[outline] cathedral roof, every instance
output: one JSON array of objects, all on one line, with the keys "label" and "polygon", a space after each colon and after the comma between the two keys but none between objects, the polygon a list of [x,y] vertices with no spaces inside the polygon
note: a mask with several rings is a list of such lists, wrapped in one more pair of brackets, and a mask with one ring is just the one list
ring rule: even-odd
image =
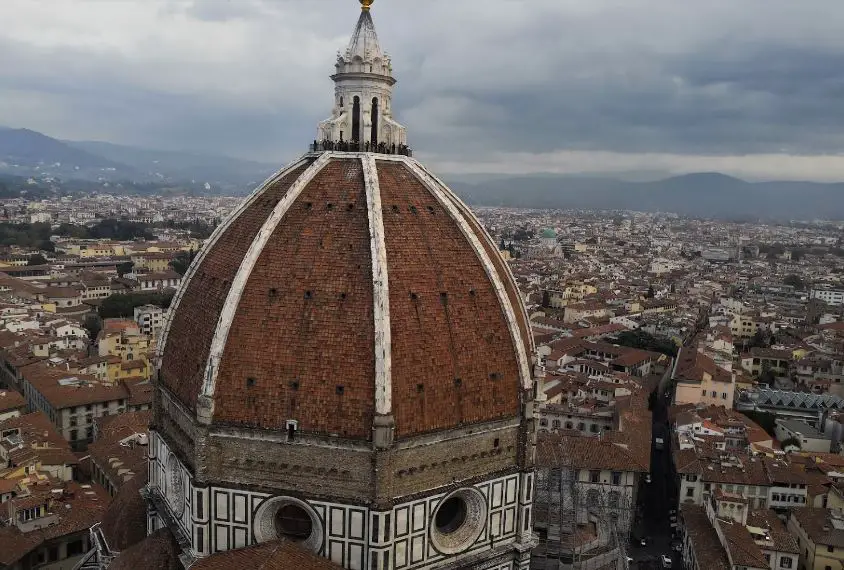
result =
[{"label": "cathedral roof", "polygon": [[307,551],[291,541],[285,540],[275,540],[269,542],[229,551],[215,554],[207,558],[199,560],[191,569],[196,570],[229,570],[235,568],[259,568],[263,570],[288,570],[292,569],[301,570],[340,570],[341,566],[336,565],[327,559]]},{"label": "cathedral roof", "polygon": [[204,421],[216,424],[284,430],[287,420],[296,420],[301,432],[370,440],[376,415],[393,415],[397,438],[519,416],[521,392],[530,388],[531,330],[516,285],[497,248],[467,207],[419,163],[406,156],[343,152],[327,152],[305,156],[266,182],[216,231],[194,262],[173,302],[173,313],[161,340],[160,382],[190,410],[211,409]]}]

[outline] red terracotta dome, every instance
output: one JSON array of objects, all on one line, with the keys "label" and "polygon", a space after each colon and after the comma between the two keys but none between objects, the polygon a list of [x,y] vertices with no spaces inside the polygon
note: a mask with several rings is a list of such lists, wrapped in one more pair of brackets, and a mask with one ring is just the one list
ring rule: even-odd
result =
[{"label": "red terracotta dome", "polygon": [[215,232],[191,267],[173,303],[172,315],[160,341],[159,383],[204,423],[281,430],[293,419],[299,432],[369,440],[376,416],[393,416],[396,438],[400,438],[520,415],[523,392],[531,389],[532,341],[525,311],[513,279],[491,239],[465,205],[413,158],[404,156],[325,151],[307,155],[266,182]]}]

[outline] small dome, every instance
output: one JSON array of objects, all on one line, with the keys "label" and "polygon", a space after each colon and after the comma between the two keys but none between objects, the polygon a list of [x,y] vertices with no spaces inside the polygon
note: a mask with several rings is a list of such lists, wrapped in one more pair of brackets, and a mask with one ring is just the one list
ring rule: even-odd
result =
[{"label": "small dome", "polygon": [[370,440],[376,415],[391,415],[399,438],[519,415],[522,392],[531,388],[532,339],[525,311],[511,273],[478,221],[458,198],[416,161],[406,156],[328,152],[307,155],[264,184],[217,230],[192,265],[173,303],[173,313],[161,340],[159,380],[182,404],[195,411],[208,407],[206,423],[283,430],[292,419],[300,432]]}]

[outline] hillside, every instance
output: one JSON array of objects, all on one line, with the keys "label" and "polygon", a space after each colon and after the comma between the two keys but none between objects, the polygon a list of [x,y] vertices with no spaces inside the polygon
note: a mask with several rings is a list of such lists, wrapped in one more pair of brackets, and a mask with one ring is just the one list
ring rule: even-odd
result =
[{"label": "hillside", "polygon": [[224,190],[239,193],[247,192],[271,174],[276,167],[264,164],[225,157],[193,153],[152,150],[101,142],[84,142],[62,141],[28,129],[15,129],[0,127],[0,172],[22,176],[52,176],[65,179],[125,181],[136,183],[210,183],[217,191]]},{"label": "hillside", "polygon": [[13,129],[5,128],[0,130],[0,163],[6,163],[5,169],[18,168],[22,169],[38,167],[42,169],[47,168],[81,170],[130,170],[127,166],[81,149],[75,148],[65,143],[29,129]]},{"label": "hillside", "polygon": [[481,205],[536,208],[634,210],[654,212],[674,212],[682,215],[734,219],[844,219],[844,183],[824,183],[782,181],[752,183],[718,173],[695,173],[652,182],[629,182],[606,178],[567,176],[558,175],[506,177],[473,184],[454,182],[451,187],[471,204]]}]

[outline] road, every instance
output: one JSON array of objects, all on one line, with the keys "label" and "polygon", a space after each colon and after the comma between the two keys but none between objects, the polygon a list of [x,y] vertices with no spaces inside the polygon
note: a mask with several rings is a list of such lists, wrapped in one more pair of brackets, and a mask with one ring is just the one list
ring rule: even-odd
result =
[{"label": "road", "polygon": [[672,568],[677,569],[682,568],[680,555],[671,549],[672,533],[670,510],[677,507],[677,494],[676,483],[670,475],[671,454],[669,447],[670,441],[667,420],[667,406],[664,398],[660,398],[653,410],[653,430],[655,434],[661,430],[666,434],[666,448],[662,450],[652,449],[651,460],[651,483],[644,483],[640,492],[639,505],[643,507],[641,519],[635,527],[643,529],[643,533],[648,539],[648,546],[640,547],[637,539],[630,548],[629,555],[634,561],[630,569],[643,570],[650,568],[661,568],[660,557],[664,554],[670,554],[672,558]]}]

